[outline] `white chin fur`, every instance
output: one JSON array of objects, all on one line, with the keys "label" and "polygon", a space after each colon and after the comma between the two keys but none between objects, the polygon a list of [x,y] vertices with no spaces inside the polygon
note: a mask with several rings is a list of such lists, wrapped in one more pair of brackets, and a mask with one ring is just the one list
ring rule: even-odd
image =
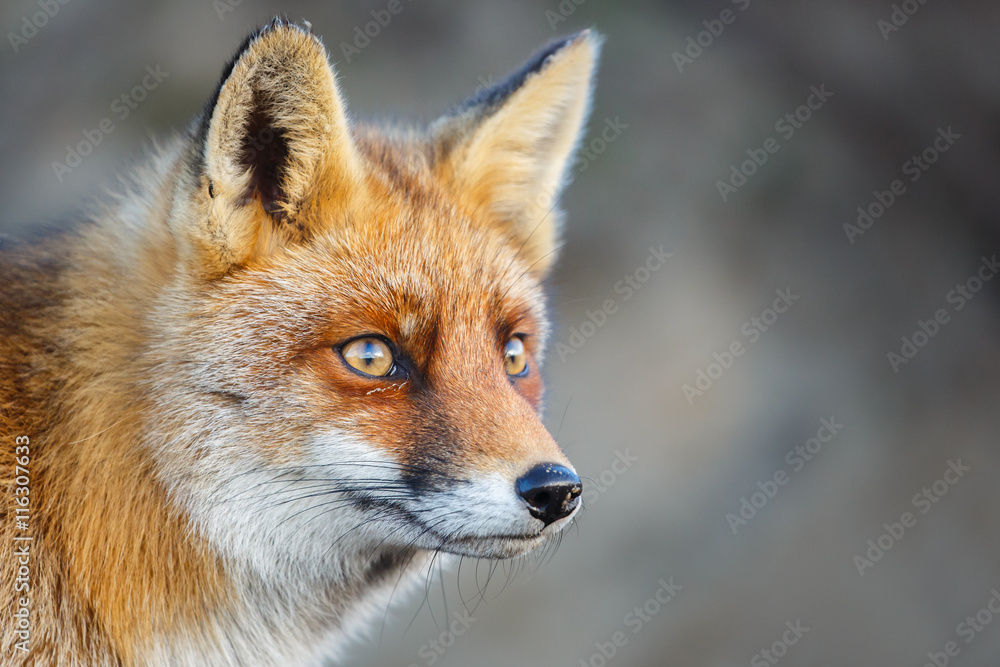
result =
[{"label": "white chin fur", "polygon": [[[486,474],[417,496],[401,485],[400,467],[380,449],[337,431],[318,436],[307,448],[308,460],[293,468],[251,467],[229,460],[230,474],[221,474],[216,461],[215,480],[223,479],[209,488],[192,485],[179,494],[195,522],[221,553],[268,579],[285,578],[294,572],[322,577],[346,575],[358,553],[377,544],[445,551],[470,556],[503,558],[519,555],[537,547],[572,521],[572,515],[545,527],[541,521],[531,516],[523,500],[516,494],[514,480],[497,473]],[[389,501],[401,507],[405,513],[377,505],[363,510],[336,489],[352,488],[369,498]]]},{"label": "white chin fur", "polygon": [[[240,449],[220,435],[203,450],[209,452],[201,461],[204,477],[174,478],[173,489],[197,527],[230,566],[230,575],[256,582],[248,587],[258,591],[230,621],[232,628],[202,628],[206,636],[246,636],[246,641],[231,645],[232,655],[218,655],[217,665],[239,664],[254,654],[256,644],[263,640],[287,661],[273,664],[310,664],[311,657],[301,653],[305,645],[331,652],[360,626],[335,623],[318,636],[305,637],[300,634],[309,623],[293,623],[294,616],[271,638],[251,636],[267,625],[260,620],[286,617],[290,605],[326,617],[333,603],[341,621],[356,620],[384,610],[392,590],[403,589],[430,554],[419,551],[404,572],[395,571],[383,582],[358,589],[350,584],[365,581],[377,553],[431,550],[476,557],[505,558],[521,555],[541,545],[571,521],[572,515],[546,527],[530,513],[515,489],[515,481],[495,472],[417,496],[401,483],[400,467],[379,449],[336,431],[317,438],[307,446],[309,459],[285,468],[241,460]],[[194,656],[205,644],[190,637],[160,638],[172,652],[164,664],[188,664],[181,658],[189,648]],[[358,507],[356,500],[336,490],[345,486],[367,491],[361,494],[377,502],[371,507]],[[322,596],[322,587],[343,585],[348,597],[334,601]],[[377,505],[379,499],[395,503],[392,507]]]}]

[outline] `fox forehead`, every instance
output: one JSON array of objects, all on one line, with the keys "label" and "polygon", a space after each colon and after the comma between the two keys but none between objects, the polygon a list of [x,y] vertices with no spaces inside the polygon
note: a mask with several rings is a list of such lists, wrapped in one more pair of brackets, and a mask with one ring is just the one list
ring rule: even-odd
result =
[{"label": "fox forehead", "polygon": [[412,189],[405,193],[381,192],[379,196],[362,196],[357,203],[338,201],[339,208],[316,206],[317,214],[333,220],[309,245],[288,247],[227,276],[208,296],[208,311],[236,313],[224,303],[242,302],[238,317],[254,314],[261,326],[284,339],[273,341],[304,347],[339,343],[363,334],[382,334],[407,350],[419,364],[427,364],[434,352],[457,347],[469,359],[478,351],[495,357],[496,349],[515,333],[532,335],[534,349],[539,355],[548,332],[542,287],[516,245],[501,230],[476,222],[430,190]]}]

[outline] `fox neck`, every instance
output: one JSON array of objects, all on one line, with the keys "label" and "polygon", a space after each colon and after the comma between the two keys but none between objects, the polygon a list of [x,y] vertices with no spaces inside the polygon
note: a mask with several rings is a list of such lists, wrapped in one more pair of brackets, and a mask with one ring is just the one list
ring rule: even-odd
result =
[{"label": "fox neck", "polygon": [[[357,630],[368,616],[383,611],[397,585],[405,588],[413,578],[405,573],[426,558],[423,554],[346,541],[327,557],[327,567],[300,568],[291,563],[285,572],[220,555],[214,545],[193,530],[188,517],[177,508],[138,452],[124,438],[110,437],[91,444],[108,452],[92,465],[80,458],[74,476],[67,475],[74,503],[62,498],[59,506],[77,508],[55,518],[72,589],[83,595],[102,625],[115,633],[108,639],[125,664],[196,664],[211,656],[210,664],[312,664],[307,647],[321,647],[325,654]],[[105,479],[99,487],[92,480]]]}]

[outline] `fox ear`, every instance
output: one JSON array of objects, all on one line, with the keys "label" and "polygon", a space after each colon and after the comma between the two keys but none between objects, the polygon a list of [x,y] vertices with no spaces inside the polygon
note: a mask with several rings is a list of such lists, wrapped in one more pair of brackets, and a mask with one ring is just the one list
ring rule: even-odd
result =
[{"label": "fox ear", "polygon": [[322,188],[325,197],[346,196],[357,161],[346,114],[324,46],[307,30],[278,18],[249,36],[224,73],[215,96],[204,113],[197,139],[200,147],[200,182],[208,199],[208,213],[195,232],[205,273],[218,275],[289,242],[307,239],[314,234],[321,218],[309,210],[310,195]]},{"label": "fox ear", "polygon": [[528,63],[503,82],[476,95],[432,126],[436,175],[468,209],[506,226],[536,274],[544,275],[555,259],[562,215],[556,207],[569,165],[589,112],[596,63],[601,45],[601,37],[588,30],[553,44],[539,52]]}]

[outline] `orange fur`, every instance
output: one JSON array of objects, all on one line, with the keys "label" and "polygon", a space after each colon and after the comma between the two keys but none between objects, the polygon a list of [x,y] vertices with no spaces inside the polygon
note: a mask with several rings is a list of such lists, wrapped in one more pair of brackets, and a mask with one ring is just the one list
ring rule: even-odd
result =
[{"label": "orange fur", "polygon": [[[13,496],[14,436],[27,435],[31,441],[32,652],[19,653],[10,634],[15,564],[3,559],[3,663],[42,665],[307,664],[335,634],[349,631],[371,591],[397,579],[426,548],[502,558],[534,547],[559,528],[515,538],[439,530],[397,540],[386,526],[361,530],[350,543],[330,542],[335,514],[281,537],[307,499],[289,497],[289,513],[266,499],[302,487],[318,470],[361,470],[345,452],[363,452],[371,469],[436,486],[492,477],[512,479],[536,462],[568,463],[540,422],[542,386],[538,371],[548,330],[540,284],[558,245],[558,189],[586,116],[598,39],[586,32],[552,48],[508,86],[443,118],[426,133],[351,125],[321,43],[307,31],[278,20],[248,39],[202,120],[132,173],[128,190],[73,227],[43,241],[0,246],[0,421],[5,494]],[[399,351],[406,377],[378,378],[357,374],[339,357],[338,346],[359,335],[381,335]],[[505,342],[523,334],[531,373],[508,378],[502,363]],[[0,540],[10,545],[15,531],[9,506],[0,511]],[[352,497],[348,511],[363,512],[367,501]],[[403,481],[379,482],[401,495]],[[275,633],[287,633],[289,644],[279,646]]]}]

